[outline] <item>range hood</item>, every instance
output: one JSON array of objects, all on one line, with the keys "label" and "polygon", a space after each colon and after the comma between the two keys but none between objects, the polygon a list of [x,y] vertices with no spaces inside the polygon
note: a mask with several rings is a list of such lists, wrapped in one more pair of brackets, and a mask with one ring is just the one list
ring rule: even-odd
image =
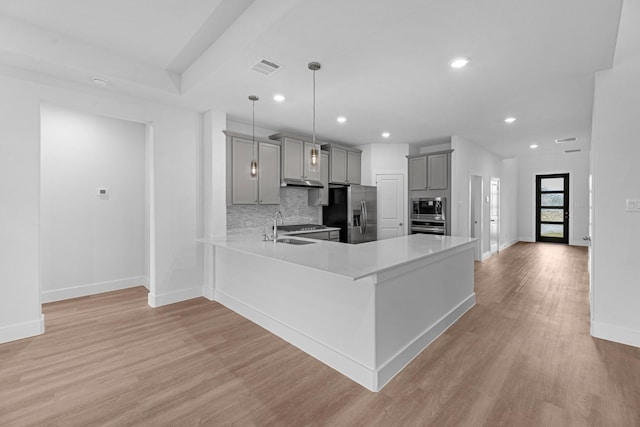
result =
[{"label": "range hood", "polygon": [[316,180],[312,180],[296,179],[286,178],[281,181],[281,187],[295,187],[318,188],[323,188],[324,186],[321,181]]}]

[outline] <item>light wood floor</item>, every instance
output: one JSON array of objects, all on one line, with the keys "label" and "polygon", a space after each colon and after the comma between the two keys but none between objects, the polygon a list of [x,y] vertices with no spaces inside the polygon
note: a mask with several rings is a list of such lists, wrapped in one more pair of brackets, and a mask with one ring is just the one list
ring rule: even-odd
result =
[{"label": "light wood floor", "polygon": [[144,287],[44,305],[46,335],[0,345],[0,426],[181,425],[225,425],[448,426],[640,426],[640,349],[590,338],[586,249],[561,245],[519,243],[476,267],[477,305],[411,363],[379,393],[371,393],[316,360],[222,306],[202,298],[155,309],[148,307]]}]

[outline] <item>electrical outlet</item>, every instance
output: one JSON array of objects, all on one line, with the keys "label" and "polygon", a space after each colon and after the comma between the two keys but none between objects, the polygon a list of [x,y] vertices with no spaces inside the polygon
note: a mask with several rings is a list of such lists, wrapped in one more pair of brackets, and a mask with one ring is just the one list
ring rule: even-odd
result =
[{"label": "electrical outlet", "polygon": [[640,199],[626,199],[626,206],[625,211],[630,212],[640,212]]}]

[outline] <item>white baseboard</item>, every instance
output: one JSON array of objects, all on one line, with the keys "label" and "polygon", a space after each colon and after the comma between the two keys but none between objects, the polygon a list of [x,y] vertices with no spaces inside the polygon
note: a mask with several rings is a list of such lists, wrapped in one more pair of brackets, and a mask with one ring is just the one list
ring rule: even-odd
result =
[{"label": "white baseboard", "polygon": [[0,328],[0,344],[12,341],[14,341],[38,335],[43,334],[45,326],[44,321],[44,315],[41,314],[40,319],[6,326]]},{"label": "white baseboard", "polygon": [[480,260],[484,261],[491,257],[492,255],[490,251],[486,252],[485,251],[482,255],[482,259]]},{"label": "white baseboard", "polygon": [[592,321],[591,326],[591,336],[602,339],[640,348],[640,331],[625,328],[613,325]]},{"label": "white baseboard", "polygon": [[339,372],[368,389],[372,391],[378,391],[376,377],[376,372],[359,363],[345,355],[300,332],[287,324],[283,323],[245,303],[217,289],[215,295],[216,301],[274,334]]},{"label": "white baseboard", "polygon": [[150,292],[148,295],[148,305],[154,308],[179,302],[203,296],[203,287],[194,287],[161,294],[154,294]]},{"label": "white baseboard", "polygon": [[211,301],[215,301],[215,288],[212,286],[203,286],[203,292],[202,292],[204,297]]},{"label": "white baseboard", "polygon": [[41,295],[42,303],[45,303],[64,300],[107,292],[129,288],[143,285],[147,287],[144,276],[136,276],[128,278],[104,282],[94,283],[71,287],[48,291],[43,291]]},{"label": "white baseboard", "polygon": [[257,324],[305,352],[366,388],[372,391],[378,391],[418,355],[471,308],[475,305],[475,294],[471,295],[456,307],[428,328],[382,366],[374,370],[368,368],[334,349],[327,346],[287,325],[217,289],[215,294],[216,300],[228,308]]},{"label": "white baseboard", "polygon": [[535,238],[531,236],[520,236],[518,239],[519,241],[526,242],[534,243],[535,242]]},{"label": "white baseboard", "polygon": [[385,385],[407,365],[434,341],[461,317],[470,309],[475,305],[475,293],[473,293],[449,312],[428,328],[412,342],[399,352],[377,370],[377,390],[379,390]]},{"label": "white baseboard", "polygon": [[518,240],[513,240],[513,241],[500,245],[500,251],[504,250],[517,243],[518,243]]},{"label": "white baseboard", "polygon": [[575,246],[589,246],[589,245],[588,241],[585,241],[581,239],[579,240],[574,240],[570,241],[570,245]]}]

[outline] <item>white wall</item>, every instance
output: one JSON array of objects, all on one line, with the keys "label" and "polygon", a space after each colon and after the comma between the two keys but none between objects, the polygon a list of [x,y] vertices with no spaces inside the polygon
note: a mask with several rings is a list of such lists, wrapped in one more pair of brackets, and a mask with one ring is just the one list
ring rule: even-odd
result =
[{"label": "white wall", "polygon": [[514,171],[514,164],[510,161],[506,174],[503,170],[503,159],[459,136],[453,136],[451,146],[453,150],[452,157],[452,170],[451,197],[452,201],[451,234],[458,236],[470,236],[470,190],[469,179],[471,175],[480,175],[483,181],[483,236],[481,250],[485,259],[490,254],[489,227],[490,222],[489,213],[490,204],[484,199],[489,195],[490,181],[492,177],[500,178],[501,201],[500,218],[500,247],[504,248],[516,242],[517,221],[511,218],[517,218],[517,210],[514,203],[504,203],[505,194],[513,194],[517,181]]},{"label": "white wall", "polygon": [[[41,279],[42,301],[48,302],[145,284],[145,128],[142,124],[83,113],[45,104],[41,109]],[[106,187],[109,192],[108,198],[95,195],[98,187]]]},{"label": "white wall", "polygon": [[[197,196],[200,182],[198,160],[202,124],[198,113],[120,95],[112,91],[50,79],[40,82],[30,82],[0,75],[0,188],[3,199],[0,214],[1,237],[0,242],[0,341],[20,338],[38,333],[41,323],[39,272],[39,250],[40,103],[56,104],[74,110],[143,123],[153,123],[152,162],[153,173],[150,185],[150,214],[152,245],[150,249],[151,279],[150,306],[162,305],[202,295],[203,276],[202,247],[194,240],[202,235],[201,202]],[[224,193],[225,188],[215,189]]]},{"label": "white wall", "polygon": [[519,159],[506,159],[502,161],[502,169],[500,195],[500,206],[501,214],[500,247],[502,249],[518,241],[519,219],[519,210],[518,206],[520,194],[519,193],[519,185],[520,183],[518,174],[519,170]]},{"label": "white wall", "polygon": [[518,194],[519,228],[518,235],[520,241],[535,242],[535,211],[536,207],[535,198],[535,176],[543,174],[564,173],[570,173],[569,193],[570,213],[569,245],[586,245],[583,237],[589,235],[588,226],[589,213],[588,209],[589,185],[588,184],[590,169],[588,152],[547,155],[534,155],[519,158],[519,177]]},{"label": "white wall", "polygon": [[640,28],[637,24],[640,20],[640,1],[625,0],[623,4],[614,68],[597,73],[596,79],[592,135],[594,224],[592,248],[592,335],[598,337],[640,347],[640,251],[637,246],[640,241],[640,212],[625,212],[625,199],[631,198],[640,199],[640,169],[637,164],[640,157],[640,78]]},{"label": "white wall", "polygon": [[40,301],[39,268],[39,223],[40,149],[40,107],[38,98],[22,92],[21,88],[12,81],[0,78],[0,159],[0,343],[35,335],[44,332],[44,321],[42,315]]},{"label": "white wall", "polygon": [[419,153],[422,154],[426,154],[441,151],[445,151],[451,149],[451,144],[450,142],[448,143],[439,144],[435,145],[423,146],[419,147]]}]

